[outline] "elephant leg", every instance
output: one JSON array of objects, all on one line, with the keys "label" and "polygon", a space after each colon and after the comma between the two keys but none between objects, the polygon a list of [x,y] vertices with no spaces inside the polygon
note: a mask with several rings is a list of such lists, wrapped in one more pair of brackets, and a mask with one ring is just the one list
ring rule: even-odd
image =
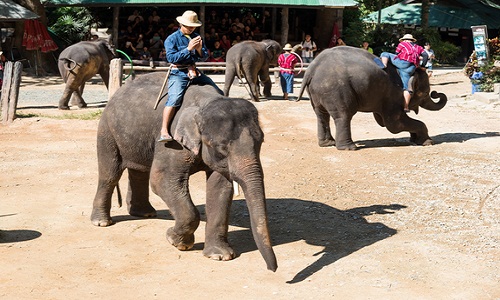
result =
[{"label": "elephant leg", "polygon": [[229,216],[233,192],[233,186],[231,182],[219,173],[213,171],[211,174],[207,174],[206,220],[205,245],[203,252],[204,256],[208,257],[215,260],[230,260],[234,258],[235,254],[233,250],[230,246],[227,240]]},{"label": "elephant leg", "polygon": [[73,97],[71,102],[75,104],[80,108],[84,108],[88,106],[87,105],[82,96],[85,85],[85,82],[83,82],[73,94]]},{"label": "elephant leg", "polygon": [[149,201],[149,172],[143,172],[135,170],[128,169],[129,181],[129,185],[126,202],[127,201],[128,210],[130,215],[140,217],[156,217],[156,210],[152,206]]},{"label": "elephant leg", "polygon": [[330,114],[325,110],[319,107],[316,107],[313,103],[313,108],[316,114],[317,118],[317,129],[318,145],[321,147],[326,147],[335,146],[336,143],[335,140],[331,134],[330,121]]},{"label": "elephant leg", "polygon": [[101,77],[107,89],[109,89],[109,70],[105,69],[99,72],[99,74]]},{"label": "elephant leg", "polygon": [[63,94],[59,101],[58,108],[62,110],[69,110],[69,102],[71,97],[73,93],[73,89],[72,89],[67,85],[64,90]]},{"label": "elephant leg", "polygon": [[272,83],[269,74],[269,72],[268,68],[264,68],[259,74],[259,78],[263,87],[263,93],[264,97],[269,98],[272,96],[271,91],[272,87]]},{"label": "elephant leg", "polygon": [[112,194],[118,183],[123,171],[121,164],[121,159],[118,155],[118,150],[116,144],[112,138],[106,138],[102,137],[97,140],[98,164],[98,173],[99,175],[97,191],[93,203],[93,208],[91,216],[91,220],[94,225],[103,227],[111,225],[113,223],[110,215]]},{"label": "elephant leg", "polygon": [[334,119],[336,128],[336,148],[339,150],[357,150],[358,148],[352,140],[351,129],[351,123],[352,117],[343,117]]},{"label": "elephant leg", "polygon": [[[194,244],[194,233],[199,225],[200,219],[199,213],[192,201],[189,193],[188,182],[189,178],[188,171],[184,172],[179,172],[178,168],[173,164],[166,166],[164,162],[154,159],[151,171],[151,186],[153,191],[166,203],[169,208],[171,213],[175,220],[175,225],[167,230],[166,236],[168,241],[179,250],[188,250],[192,248]],[[174,168],[178,176],[174,177],[171,173]]]},{"label": "elephant leg", "polygon": [[410,118],[405,114],[395,121],[390,121],[389,119],[385,119],[386,127],[391,133],[396,134],[401,132],[406,131],[410,132],[410,142],[419,145],[427,146],[428,145],[432,145],[433,143],[432,139],[428,136],[428,130],[426,126],[423,122]]},{"label": "elephant leg", "polygon": [[261,101],[259,99],[259,86],[258,81],[257,74],[246,74],[246,79],[249,86],[250,91],[251,95],[250,95],[253,101],[257,102]]},{"label": "elephant leg", "polygon": [[231,86],[234,80],[236,75],[235,73],[235,69],[234,65],[229,65],[231,66],[226,66],[225,77],[224,91],[224,96],[228,97]]}]

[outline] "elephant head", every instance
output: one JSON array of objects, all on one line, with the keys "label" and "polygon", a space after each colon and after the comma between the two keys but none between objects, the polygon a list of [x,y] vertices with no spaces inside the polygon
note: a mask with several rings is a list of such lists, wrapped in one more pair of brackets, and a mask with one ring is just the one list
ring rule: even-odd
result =
[{"label": "elephant head", "polygon": [[[434,91],[430,92],[430,87],[429,78],[424,68],[418,67],[415,72],[412,78],[412,81],[414,93],[410,102],[410,109],[414,110],[417,115],[418,113],[419,106],[425,109],[430,110],[436,111],[441,109],[445,106],[447,102],[447,98],[445,94]],[[439,102],[434,102],[431,98],[439,98]]]},{"label": "elephant head", "polygon": [[267,56],[268,62],[272,65],[277,65],[278,58],[280,54],[282,51],[282,49],[279,43],[275,41],[270,39],[266,39],[261,42],[265,45],[265,49]]},{"label": "elephant head", "polygon": [[[180,116],[175,127],[174,138],[185,147],[201,157],[204,163],[212,170],[221,174],[229,180],[237,182],[243,189],[250,214],[253,236],[258,248],[267,264],[268,269],[275,271],[277,267],[276,258],[272,248],[267,219],[266,202],[262,168],[260,160],[260,151],[264,136],[259,124],[258,113],[255,107],[248,100],[221,98],[212,101],[205,105],[187,107],[178,112]],[[187,91],[185,98],[193,97],[193,87]],[[200,96],[204,95],[198,92]]]}]

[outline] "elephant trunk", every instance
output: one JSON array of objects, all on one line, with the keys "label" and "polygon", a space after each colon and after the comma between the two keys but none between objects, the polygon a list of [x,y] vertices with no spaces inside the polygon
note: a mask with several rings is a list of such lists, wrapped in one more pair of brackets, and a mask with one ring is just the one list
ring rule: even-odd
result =
[{"label": "elephant trunk", "polygon": [[[442,109],[446,104],[447,102],[447,97],[445,94],[441,93],[437,93],[436,91],[432,91],[429,97],[425,99],[421,102],[420,106],[425,109],[435,111]],[[431,98],[437,98],[441,99],[437,102],[434,102]]]},{"label": "elephant trunk", "polygon": [[238,174],[235,174],[235,180],[242,188],[245,195],[250,217],[251,225],[253,236],[258,248],[266,263],[268,269],[274,272],[277,268],[277,263],[274,251],[273,252],[269,231],[267,214],[265,193],[263,179],[263,174],[262,169],[259,163],[253,163],[252,165],[242,168],[238,168]]}]

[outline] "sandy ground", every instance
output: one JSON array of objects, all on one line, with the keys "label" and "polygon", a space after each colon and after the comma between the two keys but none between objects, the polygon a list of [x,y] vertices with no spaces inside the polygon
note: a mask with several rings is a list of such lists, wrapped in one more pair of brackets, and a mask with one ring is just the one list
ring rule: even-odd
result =
[{"label": "sandy ground", "polygon": [[[408,132],[394,135],[377,125],[371,114],[357,114],[353,121],[353,138],[362,149],[351,153],[317,146],[315,116],[308,101],[292,102],[281,100],[279,88],[273,87],[274,100],[256,103],[266,137],[262,152],[271,233],[279,267],[276,273],[268,271],[252,239],[244,195],[236,195],[232,209],[229,238],[238,254],[238,258],[227,262],[213,261],[203,257],[204,221],[196,232],[196,243],[193,251],[179,252],[165,240],[165,230],[174,223],[167,206],[154,194],[151,201],[160,214],[155,219],[133,218],[113,200],[112,215],[117,224],[106,228],[94,227],[89,220],[97,181],[96,140],[97,120],[68,119],[77,114],[85,114],[105,107],[106,91],[102,84],[87,85],[84,95],[92,108],[62,112],[55,108],[64,88],[59,78],[23,78],[18,113],[24,116],[7,125],[0,125],[0,299],[7,299],[198,299],[488,299],[500,299],[500,102],[484,103],[470,96],[470,83],[460,72],[439,74],[431,79],[432,88],[448,94],[449,102],[443,110],[435,112],[422,110],[414,117],[426,123],[435,145],[426,147],[410,145]],[[204,174],[196,174],[191,181],[192,197],[204,217]],[[230,95],[248,98],[243,87],[234,86]],[[123,176],[120,186],[127,187],[127,178]]]}]

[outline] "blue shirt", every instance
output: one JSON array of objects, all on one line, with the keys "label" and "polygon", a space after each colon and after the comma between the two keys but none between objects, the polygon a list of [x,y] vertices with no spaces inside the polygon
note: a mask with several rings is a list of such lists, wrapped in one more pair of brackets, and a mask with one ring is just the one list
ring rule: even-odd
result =
[{"label": "blue shirt", "polygon": [[205,61],[209,58],[208,51],[203,43],[202,50],[202,56],[200,56],[194,48],[191,52],[187,49],[190,39],[200,35],[194,32],[189,36],[189,38],[182,33],[179,28],[177,31],[168,36],[164,43],[165,48],[166,52],[166,60],[171,63],[181,65],[191,65],[199,61]]}]

